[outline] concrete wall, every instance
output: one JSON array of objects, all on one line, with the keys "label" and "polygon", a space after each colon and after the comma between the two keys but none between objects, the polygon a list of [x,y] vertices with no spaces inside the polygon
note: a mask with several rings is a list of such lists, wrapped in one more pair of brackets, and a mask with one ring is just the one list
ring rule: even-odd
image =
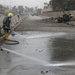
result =
[{"label": "concrete wall", "polygon": [[[63,12],[45,12],[41,14],[44,16],[51,17],[55,17],[53,18],[63,15]],[[66,11],[66,13],[70,13],[70,14],[74,15],[75,18],[75,11]]]}]

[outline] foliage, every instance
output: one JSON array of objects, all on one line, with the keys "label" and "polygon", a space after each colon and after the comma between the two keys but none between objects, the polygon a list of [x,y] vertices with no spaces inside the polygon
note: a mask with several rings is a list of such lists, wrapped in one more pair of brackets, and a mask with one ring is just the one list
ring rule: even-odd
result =
[{"label": "foliage", "polygon": [[12,8],[12,12],[15,14],[17,14],[18,10],[17,12],[17,7],[15,6],[13,7]]},{"label": "foliage", "polygon": [[52,0],[52,4],[53,10],[75,10],[75,0]]},{"label": "foliage", "polygon": [[18,6],[18,13],[21,14],[22,14],[24,9],[23,6]]},{"label": "foliage", "polygon": [[0,7],[0,13],[4,13],[4,8],[1,4]]}]

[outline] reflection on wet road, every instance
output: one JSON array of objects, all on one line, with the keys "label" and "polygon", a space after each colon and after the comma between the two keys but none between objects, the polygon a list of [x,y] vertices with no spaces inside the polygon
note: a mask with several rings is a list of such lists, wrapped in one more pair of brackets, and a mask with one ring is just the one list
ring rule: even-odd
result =
[{"label": "reflection on wet road", "polygon": [[[60,33],[46,32],[33,31],[30,31],[26,32],[14,32],[15,34],[14,36],[10,35],[10,38],[14,40],[16,39],[16,40],[20,42],[20,44],[16,45],[5,45],[4,43],[3,47],[6,48],[7,51],[3,50],[5,51],[0,51],[0,56],[1,60],[0,64],[1,66],[0,65],[1,72],[0,72],[2,75],[6,74],[4,75],[26,75],[24,74],[29,75],[39,75],[43,74],[48,75],[75,75],[75,71],[74,73],[75,67],[75,45],[74,47],[75,43],[75,34],[73,33],[66,33],[58,32]],[[9,51],[10,53],[7,52]]]},{"label": "reflection on wet road", "polygon": [[52,44],[53,50],[52,54],[53,52],[52,56],[53,54],[52,59],[52,60],[65,61],[70,61],[75,60],[75,38],[55,38]]}]

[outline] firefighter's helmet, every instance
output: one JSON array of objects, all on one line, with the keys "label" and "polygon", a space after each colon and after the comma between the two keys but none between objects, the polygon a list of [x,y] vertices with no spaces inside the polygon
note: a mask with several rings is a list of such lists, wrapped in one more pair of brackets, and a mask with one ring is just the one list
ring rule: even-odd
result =
[{"label": "firefighter's helmet", "polygon": [[13,14],[12,13],[8,13],[8,17],[13,17]]}]

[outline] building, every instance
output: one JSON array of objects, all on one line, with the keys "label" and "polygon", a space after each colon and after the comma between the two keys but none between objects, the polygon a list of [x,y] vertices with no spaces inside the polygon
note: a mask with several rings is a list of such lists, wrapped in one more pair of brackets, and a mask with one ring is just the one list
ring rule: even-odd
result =
[{"label": "building", "polygon": [[49,1],[49,3],[44,3],[44,7],[41,12],[43,13],[44,12],[48,12],[53,11],[52,8],[52,1]]}]

